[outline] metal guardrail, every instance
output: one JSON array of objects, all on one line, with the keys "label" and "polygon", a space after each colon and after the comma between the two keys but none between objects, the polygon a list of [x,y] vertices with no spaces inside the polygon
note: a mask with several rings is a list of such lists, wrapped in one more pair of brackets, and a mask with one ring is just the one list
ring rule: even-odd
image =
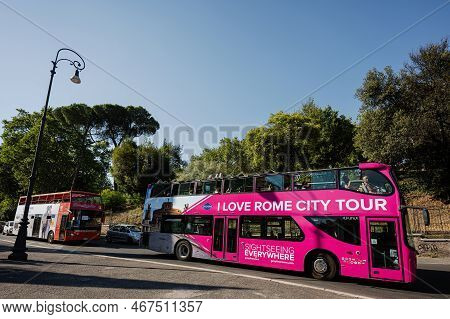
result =
[{"label": "metal guardrail", "polygon": [[410,225],[411,230],[414,235],[421,235],[426,237],[436,235],[445,235],[450,236],[450,210],[445,208],[428,208],[430,219],[430,224],[427,226],[425,225],[423,215],[422,209],[418,208],[408,208],[408,214]]}]

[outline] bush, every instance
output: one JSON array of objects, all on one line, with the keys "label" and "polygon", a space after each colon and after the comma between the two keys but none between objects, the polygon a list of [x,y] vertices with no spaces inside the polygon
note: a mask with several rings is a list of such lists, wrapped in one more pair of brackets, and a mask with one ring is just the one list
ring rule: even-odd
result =
[{"label": "bush", "polygon": [[13,220],[15,215],[17,204],[17,200],[14,199],[9,197],[6,197],[2,199],[4,200],[0,200],[0,220],[8,221]]},{"label": "bush", "polygon": [[112,210],[116,210],[124,208],[127,202],[126,197],[123,193],[116,191],[108,189],[104,189],[101,193],[102,200],[104,208],[108,210],[110,209]]},{"label": "bush", "polygon": [[138,207],[142,205],[143,205],[144,199],[140,194],[136,193],[132,194],[124,194],[127,206],[132,207]]}]

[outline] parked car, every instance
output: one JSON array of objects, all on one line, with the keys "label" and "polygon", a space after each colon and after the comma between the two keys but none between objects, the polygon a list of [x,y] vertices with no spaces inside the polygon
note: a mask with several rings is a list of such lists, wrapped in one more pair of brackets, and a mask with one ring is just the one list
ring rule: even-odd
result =
[{"label": "parked car", "polygon": [[114,241],[117,241],[131,243],[139,243],[141,236],[141,231],[136,225],[118,224],[120,225],[115,225],[110,228],[107,232],[106,237],[106,241],[110,243]]},{"label": "parked car", "polygon": [[2,232],[3,235],[11,235],[13,232],[14,225],[14,221],[8,221],[4,226]]},{"label": "parked car", "polygon": [[6,223],[7,222],[0,221],[0,232],[3,233],[3,229]]}]

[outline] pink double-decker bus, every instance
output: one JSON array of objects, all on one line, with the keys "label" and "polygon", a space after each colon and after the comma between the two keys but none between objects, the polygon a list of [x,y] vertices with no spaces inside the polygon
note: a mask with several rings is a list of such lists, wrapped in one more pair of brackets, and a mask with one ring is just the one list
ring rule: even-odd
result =
[{"label": "pink double-decker bus", "polygon": [[[407,207],[403,204],[391,166],[378,163],[363,163],[356,167],[349,168],[239,176],[186,182],[158,183],[149,186],[144,206],[143,219],[143,245],[154,251],[176,255],[179,260],[188,260],[193,257],[248,265],[307,272],[317,279],[331,280],[337,275],[408,283],[414,281],[416,269],[416,255],[408,225]],[[424,216],[428,220],[428,213],[425,209]]]}]

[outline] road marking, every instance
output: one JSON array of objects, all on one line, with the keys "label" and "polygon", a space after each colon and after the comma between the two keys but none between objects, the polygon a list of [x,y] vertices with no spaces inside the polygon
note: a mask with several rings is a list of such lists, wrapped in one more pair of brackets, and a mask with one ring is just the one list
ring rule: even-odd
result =
[{"label": "road marking", "polygon": [[[337,295],[353,298],[362,299],[373,299],[367,296],[340,291],[332,289],[319,287],[306,284],[298,283],[291,282],[283,280],[269,278],[260,276],[237,273],[221,270],[216,270],[212,269],[193,266],[174,264],[170,263],[136,259],[132,258],[118,257],[92,253],[83,251],[83,254],[85,254],[100,258],[105,258],[110,259],[131,261],[135,262],[148,263],[163,266],[176,267],[193,270],[199,270],[214,273],[224,274],[234,276],[258,280],[272,282],[280,284],[285,285],[309,289],[336,294]],[[33,243],[28,243],[29,246],[42,248],[53,249],[52,247],[36,245]],[[13,243],[12,241],[0,239],[0,241],[8,242]],[[62,248],[61,250],[66,250]]]}]

